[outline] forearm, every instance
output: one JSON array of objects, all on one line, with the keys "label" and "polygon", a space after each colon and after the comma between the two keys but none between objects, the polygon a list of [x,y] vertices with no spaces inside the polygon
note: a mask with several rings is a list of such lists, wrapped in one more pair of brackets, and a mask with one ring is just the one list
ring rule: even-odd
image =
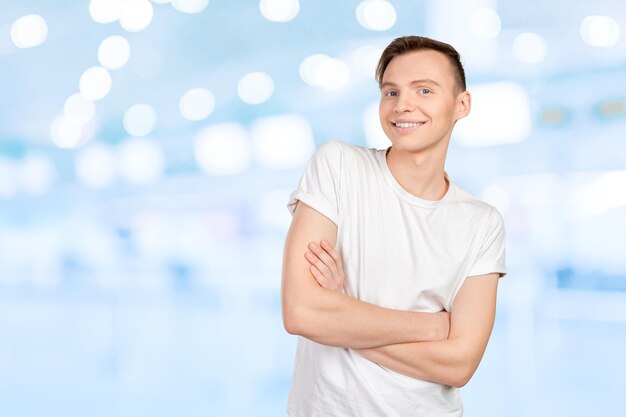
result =
[{"label": "forearm", "polygon": [[448,330],[446,313],[423,313],[390,309],[364,302],[344,294],[319,287],[315,292],[292,308],[290,312],[293,325],[289,331],[325,345],[348,348],[368,348],[408,342],[446,339]]},{"label": "forearm", "polygon": [[358,350],[362,355],[384,367],[405,375],[415,378],[458,387],[465,385],[475,371],[482,356],[482,352],[472,352],[459,340],[452,339],[440,341],[396,344],[374,348]]}]

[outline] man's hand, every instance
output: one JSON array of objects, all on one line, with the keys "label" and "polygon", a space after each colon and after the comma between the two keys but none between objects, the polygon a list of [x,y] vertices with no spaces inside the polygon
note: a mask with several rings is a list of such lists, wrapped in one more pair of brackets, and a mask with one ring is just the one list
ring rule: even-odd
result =
[{"label": "man's hand", "polygon": [[343,292],[345,276],[342,259],[338,251],[329,243],[323,239],[318,246],[314,241],[309,244],[310,251],[305,253],[305,257],[310,264],[310,271],[321,287],[335,291]]},{"label": "man's hand", "polygon": [[[324,240],[322,240],[319,245],[313,242],[309,243],[310,251],[305,253],[305,257],[311,265],[310,269],[318,284],[324,288],[336,291],[343,292],[343,288],[345,277],[341,255],[331,244]],[[446,310],[433,314],[437,319],[437,325],[433,327],[434,334],[432,341],[446,340],[448,338],[450,329],[450,314]],[[361,353],[373,361],[373,357],[368,357],[366,350],[362,350]]]}]

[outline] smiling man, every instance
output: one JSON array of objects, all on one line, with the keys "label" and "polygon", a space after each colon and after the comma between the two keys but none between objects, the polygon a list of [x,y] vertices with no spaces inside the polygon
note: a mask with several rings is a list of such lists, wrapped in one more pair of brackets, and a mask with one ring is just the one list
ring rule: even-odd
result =
[{"label": "smiling man", "polygon": [[472,377],[483,355],[494,323],[498,279],[505,274],[505,235],[502,215],[493,207],[467,192],[451,180],[444,168],[449,141],[455,122],[470,113],[471,101],[459,55],[450,45],[423,37],[411,36],[395,39],[382,54],[376,73],[381,93],[380,122],[392,145],[384,151],[332,141],[322,145],[310,160],[296,190],[291,195],[287,206],[294,217],[285,241],[282,281],[282,309],[284,326],[289,333],[299,336],[292,384],[287,409],[290,417],[348,416],[462,416],[463,409],[458,390]]}]

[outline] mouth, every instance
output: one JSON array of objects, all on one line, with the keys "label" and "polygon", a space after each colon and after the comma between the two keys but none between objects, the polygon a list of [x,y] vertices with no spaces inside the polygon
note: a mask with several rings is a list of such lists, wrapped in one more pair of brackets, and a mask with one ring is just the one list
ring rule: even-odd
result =
[{"label": "mouth", "polygon": [[423,125],[427,122],[421,121],[413,121],[397,120],[395,121],[391,121],[390,123],[397,129],[398,129],[402,130],[415,128]]}]

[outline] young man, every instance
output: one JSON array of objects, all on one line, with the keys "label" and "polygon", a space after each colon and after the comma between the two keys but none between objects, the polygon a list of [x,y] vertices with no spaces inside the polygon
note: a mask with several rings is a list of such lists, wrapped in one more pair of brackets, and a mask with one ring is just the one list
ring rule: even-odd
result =
[{"label": "young man", "polygon": [[458,53],[449,45],[420,36],[396,38],[383,52],[376,73],[381,92],[379,121],[392,144],[387,150],[370,149],[334,141],[322,145],[308,163],[297,190],[291,194],[288,207],[294,217],[285,242],[282,282],[282,309],[284,326],[289,333],[299,335],[292,387],[287,405],[290,417],[347,416],[462,416],[462,406],[458,389],[468,382],[481,360],[493,327],[498,279],[505,274],[505,236],[502,216],[496,209],[472,195],[453,182],[443,168],[453,125],[470,112],[471,99]]}]

